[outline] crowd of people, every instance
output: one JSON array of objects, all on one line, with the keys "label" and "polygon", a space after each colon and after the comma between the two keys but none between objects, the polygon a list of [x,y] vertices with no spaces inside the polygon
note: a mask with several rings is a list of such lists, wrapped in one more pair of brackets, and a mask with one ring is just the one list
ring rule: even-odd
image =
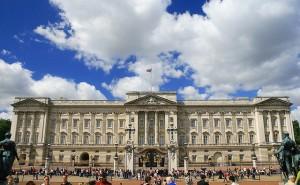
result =
[{"label": "crowd of people", "polygon": [[259,179],[260,175],[266,175],[270,176],[278,171],[271,168],[266,168],[259,170],[252,168],[236,169],[219,170],[207,169],[205,168],[190,170],[186,173],[182,170],[174,170],[170,172],[166,169],[153,169],[145,170],[139,169],[132,172],[128,170],[120,169],[114,172],[112,169],[92,168],[75,168],[72,170],[64,168],[57,168],[46,170],[43,168],[38,169],[33,167],[29,169],[17,170],[15,169],[12,171],[14,175],[18,176],[25,175],[32,175],[33,181],[38,179],[43,176],[45,181],[44,184],[47,184],[47,179],[49,182],[52,176],[62,176],[63,179],[69,176],[89,177],[89,178],[94,180],[88,183],[96,183],[101,180],[106,179],[112,180],[112,178],[127,179],[135,179],[145,183],[144,184],[146,185],[150,183],[154,185],[175,185],[176,180],[180,178],[184,179],[186,185],[191,185],[197,182],[197,185],[204,185],[209,183],[206,179],[216,178],[219,179],[225,183],[230,183],[235,184],[245,178]]}]

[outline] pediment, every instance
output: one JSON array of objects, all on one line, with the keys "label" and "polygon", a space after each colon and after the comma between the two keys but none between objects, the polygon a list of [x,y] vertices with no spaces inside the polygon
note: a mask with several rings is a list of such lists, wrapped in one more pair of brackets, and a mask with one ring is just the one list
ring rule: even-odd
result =
[{"label": "pediment", "polygon": [[124,104],[125,105],[176,105],[177,103],[175,102],[164,98],[156,95],[146,95],[146,96],[130,101]]},{"label": "pediment", "polygon": [[268,99],[267,99],[258,103],[256,103],[256,105],[263,106],[290,106],[293,104],[287,101],[282,100],[278,98],[270,98]]},{"label": "pediment", "polygon": [[29,98],[22,100],[11,105],[14,107],[35,107],[46,106],[48,105],[44,103],[32,98]]}]

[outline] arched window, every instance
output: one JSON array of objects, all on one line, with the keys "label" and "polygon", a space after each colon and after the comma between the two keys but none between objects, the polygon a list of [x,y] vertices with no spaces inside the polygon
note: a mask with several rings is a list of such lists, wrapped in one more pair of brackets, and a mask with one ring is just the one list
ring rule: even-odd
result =
[{"label": "arched window", "polygon": [[215,133],[215,137],[214,135],[215,140],[215,144],[218,144],[216,145],[220,144],[220,135],[222,134],[218,133]]},{"label": "arched window", "polygon": [[253,144],[254,143],[254,139],[255,133],[254,132],[250,132],[249,135],[249,140],[250,144]]},{"label": "arched window", "polygon": [[60,144],[66,144],[66,134],[65,133],[61,133],[60,140]]},{"label": "arched window", "polygon": [[242,144],[243,142],[243,134],[244,133],[240,132],[238,134],[238,144]]},{"label": "arched window", "polygon": [[206,145],[208,144],[209,135],[206,133],[204,133],[203,136],[203,144]]},{"label": "arched window", "polygon": [[192,134],[191,138],[191,142],[193,145],[198,143],[196,143],[197,137],[197,135],[196,134]]},{"label": "arched window", "polygon": [[231,144],[232,143],[231,139],[232,141],[232,133],[228,132],[226,134],[226,142],[227,144]]},{"label": "arched window", "polygon": [[95,144],[101,144],[101,135],[98,133],[96,133],[95,136]]},{"label": "arched window", "polygon": [[77,133],[72,133],[72,144],[77,144],[78,138],[78,137]]},{"label": "arched window", "polygon": [[88,133],[84,133],[83,140],[83,144],[89,144],[89,134]]},{"label": "arched window", "polygon": [[110,133],[108,133],[107,136],[107,144],[113,144],[113,135]]}]

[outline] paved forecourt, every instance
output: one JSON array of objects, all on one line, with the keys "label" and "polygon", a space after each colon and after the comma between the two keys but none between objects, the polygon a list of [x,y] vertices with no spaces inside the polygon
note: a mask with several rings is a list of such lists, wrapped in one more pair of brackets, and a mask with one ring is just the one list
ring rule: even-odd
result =
[{"label": "paved forecourt", "polygon": [[[278,185],[278,184],[281,180],[281,176],[279,175],[274,175],[272,176],[261,176],[260,180],[245,179],[241,181],[237,182],[241,185],[262,185],[260,184],[267,185]],[[114,185],[140,185],[144,182],[139,180],[133,179],[111,179],[109,176],[108,179]],[[74,176],[69,176],[69,181],[74,185],[76,185],[81,182],[87,182],[91,180],[94,180],[94,178],[90,178]],[[228,182],[223,182],[223,179],[217,179],[215,178],[213,182],[213,179],[208,179],[210,185],[212,185],[231,184]],[[19,176],[20,182],[21,185],[25,185],[27,181],[31,180],[34,178],[30,175],[25,175],[24,178],[21,176]],[[51,184],[61,184],[62,180],[62,176],[54,176],[50,179]],[[181,179],[177,179],[176,182],[179,185],[185,185],[184,181],[181,177]],[[43,179],[42,175],[41,177],[40,175],[39,180],[32,180],[37,184],[41,184],[43,180]],[[194,183],[192,184],[196,185],[196,184],[199,179],[193,179]]]}]

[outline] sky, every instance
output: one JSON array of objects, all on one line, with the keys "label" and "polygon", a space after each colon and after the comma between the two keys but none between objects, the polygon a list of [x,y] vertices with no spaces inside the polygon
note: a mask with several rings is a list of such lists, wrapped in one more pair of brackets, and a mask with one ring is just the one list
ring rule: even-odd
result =
[{"label": "sky", "polygon": [[[283,1],[273,0],[163,0],[74,0],[70,1],[60,0],[30,0],[26,1],[2,0],[0,4],[0,118],[10,118],[12,114],[11,104],[16,96],[44,96],[56,99],[60,98],[73,99],[125,99],[127,91],[176,91],[179,99],[233,99],[238,97],[273,96],[289,96],[292,103],[292,119],[300,119],[300,0],[287,0]],[[151,73],[146,69],[152,69]]]}]

